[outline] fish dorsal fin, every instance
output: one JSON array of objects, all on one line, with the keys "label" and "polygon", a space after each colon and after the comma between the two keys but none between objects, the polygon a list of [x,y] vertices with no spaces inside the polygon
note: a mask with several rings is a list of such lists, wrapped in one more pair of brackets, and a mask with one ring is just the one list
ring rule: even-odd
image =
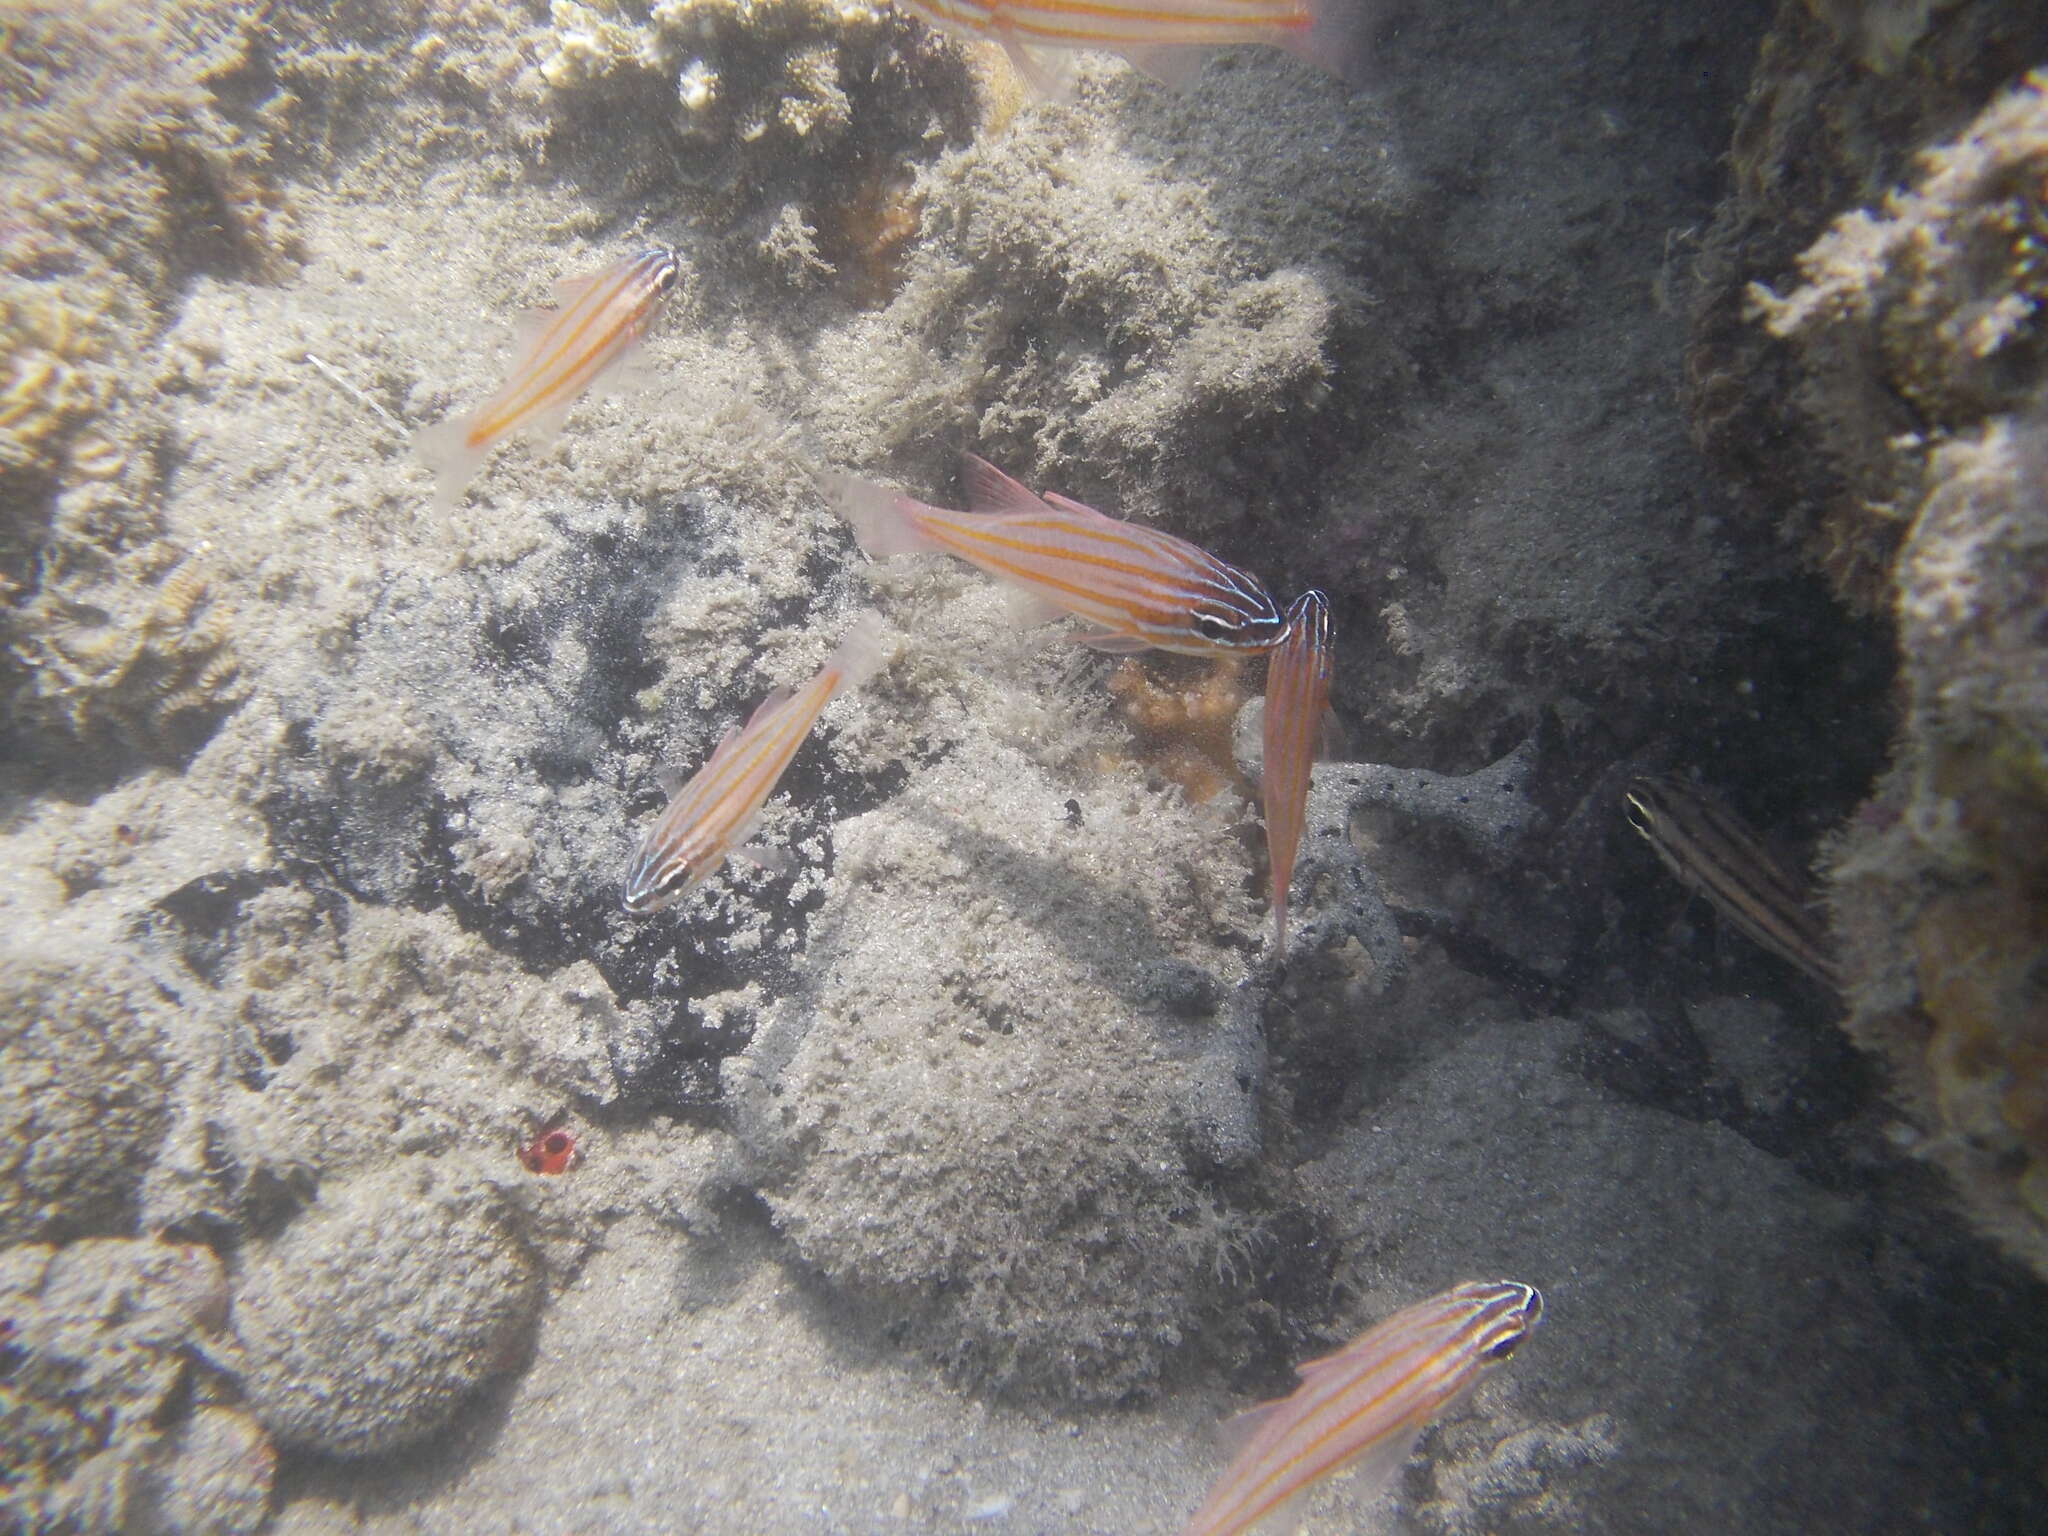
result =
[{"label": "fish dorsal fin", "polygon": [[1328,1354],[1297,1364],[1294,1369],[1298,1379],[1304,1383],[1310,1382],[1331,1371],[1348,1365],[1353,1346],[1348,1344]]},{"label": "fish dorsal fin", "polygon": [[556,304],[561,310],[572,307],[587,294],[593,285],[602,278],[609,275],[608,269],[598,272],[560,278],[552,285]]},{"label": "fish dorsal fin", "polygon": [[536,354],[544,336],[560,317],[561,311],[551,306],[523,309],[514,317],[515,358],[513,373],[521,372]]},{"label": "fish dorsal fin", "polygon": [[743,728],[736,723],[728,728],[706,762],[706,768],[717,763],[729,753],[738,741]]},{"label": "fish dorsal fin", "polygon": [[1121,521],[1095,508],[1055,493],[1046,493],[1043,499],[1045,503],[1058,509],[1085,516],[1110,521]]},{"label": "fish dorsal fin", "polygon": [[970,511],[983,513],[1043,512],[1046,502],[1019,482],[976,455],[966,453],[963,457],[963,473]]},{"label": "fish dorsal fin", "polygon": [[791,696],[790,689],[780,687],[771,691],[761,702],[751,714],[745,724],[745,729],[751,730],[771,713],[787,702]]}]

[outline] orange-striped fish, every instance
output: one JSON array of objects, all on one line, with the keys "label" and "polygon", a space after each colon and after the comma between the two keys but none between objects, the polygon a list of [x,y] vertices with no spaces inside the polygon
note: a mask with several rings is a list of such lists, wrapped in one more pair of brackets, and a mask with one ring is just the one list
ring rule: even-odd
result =
[{"label": "orange-striped fish", "polygon": [[1039,50],[1092,49],[1120,54],[1136,67],[1175,84],[1199,69],[1202,49],[1253,43],[1281,48],[1338,77],[1358,83],[1372,11],[1370,0],[1121,0],[903,0],[909,11],[956,35],[999,44],[1020,76],[1044,95],[1063,95],[1059,72],[1036,56]]},{"label": "orange-striped fish", "polygon": [[827,703],[846,687],[860,685],[884,664],[880,623],[870,615],[852,628],[824,667],[795,694],[779,689],[769,695],[744,724],[731,727],[709,759],[686,783],[671,773],[662,778],[671,800],[642,842],[627,870],[623,906],[635,915],[658,911],[689,893],[736,852],[770,868],[785,866],[788,858],[779,850],[741,848],[764,805]]},{"label": "orange-striped fish", "polygon": [[1713,907],[1755,942],[1793,964],[1834,993],[1843,991],[1823,918],[1810,906],[1810,883],[1785,866],[1737,813],[1706,790],[1674,776],[1654,775],[1632,779],[1624,790],[1629,820],[1681,884],[1704,893]]},{"label": "orange-striped fish", "polygon": [[1125,653],[1153,648],[1200,655],[1268,649],[1281,639],[1285,620],[1263,583],[1190,543],[1161,531],[1122,521],[1053,493],[1041,497],[971,454],[963,461],[971,511],[936,508],[847,475],[821,475],[820,484],[852,526],[861,549],[876,560],[910,552],[950,553],[1020,588],[1044,608],[1033,619],[1069,611],[1099,626],[1074,638],[1101,651]]},{"label": "orange-striped fish", "polygon": [[485,457],[502,438],[523,427],[537,424],[545,434],[557,430],[575,402],[601,375],[622,361],[679,280],[680,262],[675,251],[655,247],[593,275],[563,280],[556,284],[558,307],[531,317],[521,357],[501,391],[471,414],[424,429],[414,439],[417,455],[437,475],[437,505],[453,506]]},{"label": "orange-striped fish", "polygon": [[1327,600],[1322,592],[1312,589],[1298,597],[1288,610],[1286,636],[1270,654],[1262,720],[1263,750],[1261,789],[1271,876],[1277,953],[1285,952],[1289,888],[1300,843],[1314,760],[1328,706],[1332,654]]},{"label": "orange-striped fish", "polygon": [[1183,1536],[1238,1536],[1287,1506],[1311,1485],[1346,1467],[1356,1466],[1364,1488],[1383,1482],[1400,1469],[1426,1425],[1461,1402],[1488,1369],[1507,1359],[1539,1323],[1544,1305],[1537,1289],[1517,1281],[1465,1282],[1395,1314],[1336,1352],[1296,1368],[1302,1383],[1292,1395],[1237,1416],[1229,1428],[1249,1437],[1201,1508],[1183,1529]]}]

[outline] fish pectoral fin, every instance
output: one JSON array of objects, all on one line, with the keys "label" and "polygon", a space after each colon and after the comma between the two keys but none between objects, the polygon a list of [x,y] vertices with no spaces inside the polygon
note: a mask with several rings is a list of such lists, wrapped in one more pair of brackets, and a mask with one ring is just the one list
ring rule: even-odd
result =
[{"label": "fish pectoral fin", "polygon": [[732,856],[750,864],[769,874],[786,876],[795,873],[798,861],[788,849],[761,844],[749,844],[732,849]]},{"label": "fish pectoral fin", "polygon": [[1043,100],[1064,104],[1071,103],[1075,95],[1073,74],[1074,62],[1070,57],[1051,62],[1043,52],[1029,48],[1018,41],[1012,28],[1006,23],[998,22],[996,29],[996,38],[1011,66],[1035,96]]},{"label": "fish pectoral fin", "polygon": [[412,445],[416,458],[433,473],[436,481],[435,508],[444,511],[454,508],[460,501],[467,486],[489,452],[490,443],[479,447],[470,441],[473,416],[453,417],[422,429],[413,436]]},{"label": "fish pectoral fin", "polygon": [[1048,597],[1026,589],[1010,588],[1005,595],[1004,615],[1006,622],[1017,628],[1032,628],[1051,622],[1064,616],[1067,611]]},{"label": "fish pectoral fin", "polygon": [[1319,723],[1316,756],[1319,761],[1343,761],[1347,759],[1349,745],[1346,733],[1334,709],[1326,708]]},{"label": "fish pectoral fin", "polygon": [[1125,655],[1146,651],[1155,648],[1148,642],[1135,637],[1105,631],[1077,633],[1070,637],[1073,642],[1106,654]]}]

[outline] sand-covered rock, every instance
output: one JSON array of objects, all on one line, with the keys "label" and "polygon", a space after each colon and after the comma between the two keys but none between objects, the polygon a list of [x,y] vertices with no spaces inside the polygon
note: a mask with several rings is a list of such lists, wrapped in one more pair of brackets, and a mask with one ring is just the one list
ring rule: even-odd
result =
[{"label": "sand-covered rock", "polygon": [[440,1188],[430,1176],[402,1166],[388,1173],[329,1188],[276,1239],[252,1247],[236,1275],[233,1327],[241,1352],[235,1368],[254,1415],[281,1443],[344,1458],[374,1455],[416,1442],[444,1425],[465,1397],[491,1376],[514,1365],[528,1337],[539,1299],[535,1270],[484,1191]]},{"label": "sand-covered rock", "polygon": [[[888,804],[837,829],[834,890],[814,923],[809,984],[773,1010],[747,1053],[726,1064],[728,1090],[775,1220],[807,1267],[913,1326],[922,1347],[969,1381],[1092,1401],[1153,1390],[1163,1363],[1198,1328],[1226,1331],[1225,1300],[1243,1291],[1264,1211],[1233,1203],[1191,1167],[1185,1099],[1202,1045],[1216,1031],[1221,989],[1162,988],[1160,975],[1231,968],[1217,941],[1243,921],[1241,897],[1217,888],[1206,871],[1218,817],[1169,805],[1150,806],[1130,779],[1068,790],[1018,753],[984,748],[977,761],[950,760],[923,772]],[[995,815],[1017,840],[992,840],[976,826]]]},{"label": "sand-covered rock", "polygon": [[122,1231],[133,1216],[140,1180],[168,1126],[173,1069],[163,1054],[163,1002],[136,967],[116,956],[55,955],[10,947],[0,952],[0,1111],[13,1129],[0,1156],[0,1243]]},{"label": "sand-covered rock", "polygon": [[71,1533],[129,1530],[241,1533],[259,1530],[268,1517],[275,1458],[265,1431],[232,1405],[232,1391],[217,1367],[228,1300],[228,1280],[216,1256],[192,1244],[90,1238],[60,1247],[23,1243],[0,1253],[0,1520],[11,1529]]}]

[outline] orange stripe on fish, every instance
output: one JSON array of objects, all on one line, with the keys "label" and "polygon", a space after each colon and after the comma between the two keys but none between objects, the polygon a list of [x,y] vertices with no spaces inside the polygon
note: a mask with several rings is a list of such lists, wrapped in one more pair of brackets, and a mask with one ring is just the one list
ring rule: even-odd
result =
[{"label": "orange stripe on fish", "polygon": [[1250,1437],[1184,1530],[1182,1536],[1238,1536],[1284,1507],[1313,1484],[1348,1466],[1357,1465],[1360,1482],[1370,1489],[1399,1470],[1426,1425],[1461,1402],[1488,1369],[1509,1357],[1540,1321],[1544,1305],[1539,1291],[1518,1281],[1466,1282],[1398,1312],[1338,1351],[1296,1368],[1302,1384],[1292,1395],[1241,1414],[1232,1424]]},{"label": "orange stripe on fish", "polygon": [[733,725],[705,764],[685,783],[666,780],[672,797],[630,861],[624,887],[623,906],[635,915],[656,912],[681,898],[716,871],[735,850],[769,866],[781,861],[777,851],[741,849],[761,810],[826,705],[841,691],[864,681],[884,664],[880,624],[871,616],[854,625],[823,669],[793,695],[781,689],[769,694],[743,726]]},{"label": "orange stripe on fish", "polygon": [[936,508],[846,475],[822,475],[819,484],[851,525],[862,550],[875,560],[915,552],[948,552],[1017,587],[1054,610],[1074,613],[1100,626],[1076,639],[1100,650],[1122,653],[1154,648],[1200,655],[1267,649],[1279,641],[1285,619],[1261,582],[1185,540],[1118,519],[1058,495],[1039,496],[977,457],[968,456],[964,470],[973,511]]},{"label": "orange stripe on fish", "polygon": [[416,452],[437,477],[437,504],[451,507],[497,441],[530,423],[552,432],[583,392],[636,343],[679,278],[681,264],[675,252],[657,247],[619,262],[596,274],[557,283],[560,307],[538,317],[524,351],[502,390],[471,414],[427,428],[415,437]]},{"label": "orange stripe on fish", "polygon": [[1263,747],[1261,790],[1271,875],[1276,954],[1285,952],[1289,888],[1302,835],[1314,760],[1328,703],[1332,658],[1328,602],[1320,590],[1303,593],[1288,610],[1286,636],[1270,654],[1262,723]]},{"label": "orange stripe on fish", "polygon": [[1022,76],[1047,94],[1060,94],[1047,71],[1030,56],[1030,48],[1095,49],[1123,53],[1135,66],[1166,78],[1177,71],[1161,68],[1153,51],[1250,44],[1278,46],[1333,74],[1356,81],[1371,17],[1371,0],[1154,0],[1150,3],[1119,3],[1115,0],[903,0],[909,10],[946,31],[1000,44]]}]

